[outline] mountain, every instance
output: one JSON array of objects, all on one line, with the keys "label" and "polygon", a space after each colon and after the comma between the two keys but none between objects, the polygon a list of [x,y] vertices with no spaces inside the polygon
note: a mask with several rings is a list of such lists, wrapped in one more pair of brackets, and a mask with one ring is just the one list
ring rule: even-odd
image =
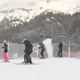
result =
[{"label": "mountain", "polygon": [[[80,43],[79,39],[80,29],[79,30],[80,24],[79,26],[80,18],[79,20],[80,16],[80,13],[78,12],[73,14],[73,15],[55,11],[56,10],[46,9],[46,11],[43,7],[39,7],[41,8],[34,10],[36,9],[30,9],[20,8],[9,10],[1,11],[0,14],[1,18],[0,19],[1,19],[0,24],[0,42],[3,42],[4,39],[8,40],[12,42],[20,42],[25,38],[26,38],[33,42],[39,42],[37,41],[42,40],[46,38],[52,38],[53,40],[53,42],[57,42],[62,41],[68,42],[69,38],[72,42],[76,42]],[[76,28],[74,27],[77,26]]]},{"label": "mountain", "polygon": [[[65,18],[65,14],[61,13],[60,14],[52,12],[51,10],[46,10],[44,11],[40,14],[35,16],[34,18],[32,17],[29,22],[25,20],[24,21],[20,20],[22,19],[21,17],[17,18],[13,18],[13,20],[11,20],[12,18],[11,19],[7,18],[4,18],[3,22],[2,20],[0,24],[1,24],[0,27],[1,31],[0,29],[0,36],[1,42],[6,39],[10,41],[17,42],[22,41],[22,39],[26,38],[31,40],[32,41],[33,39],[33,42],[38,41],[41,39],[42,40],[43,38],[50,37],[54,38],[54,41],[57,41],[59,37],[56,38],[56,36],[60,35],[60,33],[63,37],[65,33],[66,36],[66,32],[65,30],[63,25],[62,27],[63,23],[63,22]],[[17,22],[15,21],[20,22],[19,24],[15,25],[13,25],[13,22]],[[25,11],[27,10],[21,9]],[[29,19],[30,18],[26,19],[29,20]],[[31,11],[30,9],[29,12]],[[11,12],[13,12],[12,10]],[[3,13],[5,13],[4,11]],[[60,18],[62,19],[59,19]]]},{"label": "mountain", "polygon": [[[38,15],[44,11],[44,9],[42,7],[36,10],[32,9],[20,8],[9,10],[0,11],[0,30],[3,30],[11,27],[12,24],[12,26],[16,26],[18,24],[24,24],[22,23],[26,21],[27,22],[31,21],[29,20],[31,19]],[[3,25],[4,25],[4,26],[3,27]],[[10,25],[10,24],[11,24],[11,25]]]},{"label": "mountain", "polygon": [[4,19],[2,18],[8,18],[9,20],[10,21],[16,19],[20,19],[22,21],[28,21],[26,22],[31,21],[29,20],[35,17],[35,16],[40,14],[40,13],[44,11],[44,10],[41,6],[40,8],[36,10],[32,9],[20,8],[9,10],[0,11],[0,21]]},{"label": "mountain", "polygon": [[[2,16],[1,17],[2,17],[2,19],[0,23],[0,30],[2,34],[5,34],[5,32],[9,32],[9,35],[11,35],[12,37],[11,32],[12,32],[13,35],[13,32],[15,32],[18,33],[21,27],[21,30],[23,29],[24,32],[28,28],[25,26],[28,25],[27,23],[29,23],[29,21],[30,19],[34,19],[34,16],[37,16],[39,14],[37,13],[37,15],[35,15],[35,13],[33,13],[31,9],[24,9],[24,8],[21,8],[16,10],[4,11],[1,12]],[[16,33],[15,35],[17,35]],[[23,14],[23,13],[25,13]],[[31,14],[33,14],[31,15]],[[23,33],[22,31],[21,31]],[[25,14],[25,15],[24,15]],[[17,23],[18,23],[18,24]],[[25,28],[26,28],[26,29]],[[16,31],[17,30],[17,31]],[[8,33],[7,33],[8,34]],[[4,35],[3,35],[4,36]],[[6,36],[5,37],[6,37]]]},{"label": "mountain", "polygon": [[[46,29],[47,23],[49,26],[48,21],[51,20],[51,29],[53,24],[54,25],[53,23],[57,22],[54,20],[53,13],[58,13],[57,11],[53,11],[49,9],[44,11],[44,8],[42,7],[36,11],[39,11],[37,12],[37,14],[35,10],[29,9],[20,8],[13,10],[5,11],[1,11],[0,14],[2,14],[2,19],[0,23],[0,34],[1,42],[6,39],[12,41],[18,42],[20,39],[20,41],[24,38],[31,38],[29,39],[33,38],[32,39],[34,38],[34,41],[38,41],[37,38],[38,40],[40,36],[46,33],[47,38],[48,37],[51,37],[51,35],[50,35],[52,31]],[[56,28],[55,26],[54,28]],[[49,17],[51,18],[48,18]],[[53,22],[54,21],[56,22]]]},{"label": "mountain", "polygon": [[30,9],[28,8],[32,9],[36,9],[35,10],[39,8],[40,7],[44,7],[46,9],[52,9],[58,11],[64,12],[69,11],[69,12],[67,13],[72,13],[74,12],[69,10],[71,10],[77,7],[80,7],[80,0],[1,0],[0,3],[0,11],[5,10],[9,10],[17,8],[25,8]]}]

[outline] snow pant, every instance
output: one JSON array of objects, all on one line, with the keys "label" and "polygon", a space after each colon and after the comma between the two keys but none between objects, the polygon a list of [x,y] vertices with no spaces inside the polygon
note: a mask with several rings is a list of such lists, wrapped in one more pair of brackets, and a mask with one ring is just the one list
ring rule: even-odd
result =
[{"label": "snow pant", "polygon": [[41,50],[41,59],[44,58],[44,51],[46,50]]},{"label": "snow pant", "polygon": [[59,57],[63,57],[62,52],[63,51],[59,51],[57,55]]},{"label": "snow pant", "polygon": [[29,63],[32,64],[32,60],[31,59],[30,54],[28,54],[25,52],[24,58],[24,62],[25,64]]},{"label": "snow pant", "polygon": [[8,60],[8,52],[4,52],[4,61],[7,62]]}]

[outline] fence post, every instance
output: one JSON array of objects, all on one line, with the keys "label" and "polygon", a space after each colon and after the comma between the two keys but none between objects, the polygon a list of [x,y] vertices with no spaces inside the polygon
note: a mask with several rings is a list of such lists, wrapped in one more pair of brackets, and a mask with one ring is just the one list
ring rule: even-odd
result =
[{"label": "fence post", "polygon": [[68,57],[72,56],[71,55],[70,43],[70,39],[69,41],[69,45],[68,50]]}]

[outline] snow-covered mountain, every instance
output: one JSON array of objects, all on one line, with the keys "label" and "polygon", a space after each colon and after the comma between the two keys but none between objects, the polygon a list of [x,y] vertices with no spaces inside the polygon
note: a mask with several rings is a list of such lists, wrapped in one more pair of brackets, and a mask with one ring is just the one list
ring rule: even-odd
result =
[{"label": "snow-covered mountain", "polygon": [[14,8],[12,9],[17,8],[23,8],[21,7],[26,8],[34,8],[42,6],[50,9],[54,9],[60,11],[58,10],[62,11],[66,11],[74,8],[78,6],[79,7],[80,7],[79,3],[80,5],[80,0],[1,0],[0,3],[0,10],[6,10],[10,9]]},{"label": "snow-covered mountain", "polygon": [[27,22],[31,20],[30,19],[34,18],[35,16],[40,14],[41,13],[46,10],[50,10],[54,12],[57,11],[58,12],[59,11],[72,14],[75,12],[80,10],[79,5],[80,1],[78,0],[77,1],[75,0],[74,1],[70,0],[28,0],[30,1],[24,0],[9,0],[11,1],[7,0],[3,0],[5,1],[0,1],[0,5],[1,3],[0,8],[0,21],[5,17],[9,19],[10,20],[14,20],[14,18],[19,19],[22,21],[25,21],[26,19]]},{"label": "snow-covered mountain", "polygon": [[28,21],[26,22],[31,21],[29,20],[35,17],[35,16],[40,14],[40,13],[44,11],[44,9],[43,8],[35,9],[37,10],[33,9],[27,9],[23,8],[19,8],[17,9],[8,10],[2,11],[0,13],[0,21],[4,18],[6,17],[7,18],[10,20],[19,19],[22,21]]},{"label": "snow-covered mountain", "polygon": [[[65,21],[66,22],[70,24],[73,24],[68,22],[72,21],[71,20],[71,16],[67,15],[66,16],[69,16],[69,19],[68,17],[64,18],[64,20],[61,18],[64,16],[66,15],[63,15],[62,17],[60,14],[55,17],[53,13],[63,12],[73,14],[71,13],[79,12],[80,10],[79,6],[78,5],[79,1],[76,2],[76,0],[72,1],[73,0],[29,0],[31,1],[22,0],[24,1],[20,0],[10,0],[12,1],[6,0],[6,3],[5,0],[4,0],[2,4],[5,3],[1,9],[1,5],[0,6],[1,10],[0,8],[0,35],[2,36],[0,36],[2,40],[1,40],[2,42],[5,38],[9,38],[6,40],[11,40],[11,39],[15,40],[15,36],[18,41],[18,37],[20,39],[22,39],[26,37],[30,34],[30,37],[34,32],[34,36],[36,32],[37,34],[36,36],[38,37],[40,33],[40,32],[38,31],[43,30],[41,33],[43,34],[47,32],[44,27],[44,31],[43,29],[44,25],[45,27],[48,26],[50,28],[51,25],[51,32],[54,32],[59,30],[60,27],[62,32],[62,24],[63,26]],[[59,28],[53,27],[53,25],[55,26],[59,26]],[[64,29],[63,28],[63,32],[65,32],[66,33]],[[30,29],[31,31],[30,31],[28,35],[28,32]],[[49,35],[49,31],[46,35]],[[18,25],[16,24],[22,24],[23,25]],[[49,24],[48,22],[50,22],[50,26]],[[53,29],[55,28],[58,30]],[[73,5],[73,6],[71,5],[72,3]],[[16,29],[16,25],[17,25],[17,27]],[[32,28],[33,29],[33,33],[32,30]],[[42,25],[42,30],[41,28]],[[3,36],[4,33],[4,38]],[[75,6],[74,4],[75,2]],[[48,16],[47,14],[48,12]],[[58,33],[57,31],[56,33]],[[0,3],[1,4],[1,1]],[[16,7],[13,7],[14,6]],[[56,31],[53,31],[54,30]]]},{"label": "snow-covered mountain", "polygon": [[6,10],[0,11],[0,22],[5,18],[6,18],[10,21],[8,22],[13,24],[11,25],[16,25],[20,23],[21,24],[24,22],[28,22],[32,19],[36,17],[36,16],[42,14],[40,13],[45,12],[45,14],[49,12],[53,12],[54,13],[58,12],[58,11],[50,9],[48,9],[44,7],[39,7],[32,9],[33,8],[28,9],[24,8],[19,8],[8,10]]},{"label": "snow-covered mountain", "polygon": [[[27,21],[27,22],[31,20],[29,19],[31,19],[38,15],[44,11],[50,9],[48,6],[48,4],[44,1],[39,0],[41,1],[37,0],[35,0],[25,1],[26,0],[20,1],[22,0],[18,1],[20,0],[14,1],[16,0],[10,0],[12,1],[7,1],[5,2],[4,0],[2,4],[3,6],[1,9],[1,7],[0,5],[1,10],[0,8],[0,21],[4,19],[2,18],[6,18],[5,17],[9,19],[11,21],[12,19],[13,21],[15,17],[15,19],[20,19],[22,21]],[[6,4],[3,5],[4,2]],[[24,6],[20,6],[23,5],[24,4]],[[52,11],[54,11],[53,9]]]},{"label": "snow-covered mountain", "polygon": [[[27,22],[30,21],[30,20],[44,11],[48,10],[54,12],[58,12],[59,11],[72,14],[76,12],[80,11],[79,5],[80,1],[78,0],[77,1],[75,0],[74,1],[70,0],[2,0],[4,1],[0,1],[0,20],[1,22],[4,18],[8,18],[10,22],[13,21],[13,24],[17,24],[22,22],[27,21]],[[14,22],[15,20],[15,23]]]}]

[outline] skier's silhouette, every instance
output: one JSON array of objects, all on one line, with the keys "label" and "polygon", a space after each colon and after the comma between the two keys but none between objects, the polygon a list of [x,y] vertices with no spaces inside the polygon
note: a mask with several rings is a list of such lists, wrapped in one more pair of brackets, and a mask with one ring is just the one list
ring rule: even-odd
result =
[{"label": "skier's silhouette", "polygon": [[30,56],[33,50],[32,49],[33,47],[30,41],[26,40],[23,41],[23,42],[25,46],[25,50],[24,51],[25,53],[24,58],[24,62],[25,64],[29,63],[32,64],[32,61]]},{"label": "skier's silhouette", "polygon": [[40,55],[41,53],[41,59],[45,58],[44,57],[44,54],[45,48],[43,43],[41,42],[38,44],[40,45],[39,49],[41,49]]},{"label": "skier's silhouette", "polygon": [[63,57],[62,53],[63,47],[63,45],[61,41],[58,46],[59,51],[58,52],[57,56],[59,57]]}]

